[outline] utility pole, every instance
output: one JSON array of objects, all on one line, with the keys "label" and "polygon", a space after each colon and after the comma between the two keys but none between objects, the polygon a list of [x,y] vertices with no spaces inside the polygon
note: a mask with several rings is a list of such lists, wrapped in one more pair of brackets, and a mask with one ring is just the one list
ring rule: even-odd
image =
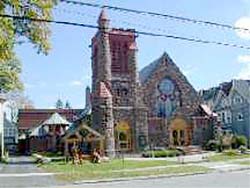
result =
[{"label": "utility pole", "polygon": [[0,141],[1,149],[0,147],[1,153],[1,159],[5,158],[4,157],[4,118],[3,105],[6,100],[5,96],[3,95],[5,94],[0,93]]}]

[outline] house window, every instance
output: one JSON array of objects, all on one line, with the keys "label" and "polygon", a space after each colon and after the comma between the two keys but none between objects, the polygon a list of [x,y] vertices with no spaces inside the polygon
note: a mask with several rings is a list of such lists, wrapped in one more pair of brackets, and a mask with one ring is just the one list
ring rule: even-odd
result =
[{"label": "house window", "polygon": [[243,115],[242,113],[238,113],[237,118],[238,121],[243,121],[244,120]]},{"label": "house window", "polygon": [[242,98],[240,97],[236,97],[234,100],[235,104],[243,103],[242,102]]},{"label": "house window", "polygon": [[220,123],[221,121],[221,113],[217,113],[218,115],[217,119]]},{"label": "house window", "polygon": [[225,114],[226,113],[222,112],[222,116],[221,119],[222,117],[222,122],[225,122]]}]

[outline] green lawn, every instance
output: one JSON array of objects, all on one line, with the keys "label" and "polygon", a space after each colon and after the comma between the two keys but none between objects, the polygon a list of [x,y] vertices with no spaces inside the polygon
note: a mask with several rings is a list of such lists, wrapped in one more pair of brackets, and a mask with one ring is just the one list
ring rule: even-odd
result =
[{"label": "green lawn", "polygon": [[218,154],[217,154],[208,158],[208,160],[213,162],[220,161],[224,161],[237,159],[241,159],[248,158],[250,159],[250,154],[241,154],[234,152],[228,151],[230,152],[226,152]]},{"label": "green lawn", "polygon": [[238,164],[250,166],[250,160],[245,160],[247,161],[242,161],[236,163]]},{"label": "green lawn", "polygon": [[163,166],[173,165],[177,163],[176,162],[166,161],[161,160],[147,161],[142,161],[124,160],[120,160],[116,159],[109,162],[104,162],[100,164],[98,164],[92,163],[88,161],[84,161],[83,165],[82,166],[78,165],[72,165],[72,163],[58,162],[54,162],[47,164],[42,165],[42,169],[43,168],[49,171],[66,172],[70,171],[69,170],[69,169],[74,170],[79,170],[84,172],[87,171],[91,170],[98,171],[108,171],[125,169],[142,168],[146,167]]},{"label": "green lawn", "polygon": [[[117,160],[113,160],[113,161],[105,163],[98,164],[94,164],[89,162],[85,162],[82,166],[79,165],[77,166],[70,163],[67,164],[62,162],[53,162],[48,164],[40,165],[45,171],[51,172],[62,173],[57,175],[59,179],[66,181],[88,180],[99,179],[111,178],[132,177],[139,176],[167,174],[195,173],[208,172],[209,170],[208,168],[194,165],[192,166],[180,166],[178,167],[174,166],[170,166],[176,163],[173,162],[161,161],[160,160],[156,161],[127,161]],[[146,170],[134,171],[133,170],[128,172],[122,171],[122,169],[130,169],[150,167],[154,167],[155,166],[166,166],[166,168]]]}]

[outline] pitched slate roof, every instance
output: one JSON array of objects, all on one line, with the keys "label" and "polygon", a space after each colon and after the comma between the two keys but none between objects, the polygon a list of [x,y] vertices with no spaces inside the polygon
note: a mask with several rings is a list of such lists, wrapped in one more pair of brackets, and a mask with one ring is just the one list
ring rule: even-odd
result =
[{"label": "pitched slate roof", "polygon": [[76,119],[77,119],[83,110],[81,109],[20,109],[18,115],[18,122],[17,122],[19,131],[20,130],[26,130],[37,126],[40,125],[46,120],[54,113],[56,112],[65,118],[67,121],[72,122]]},{"label": "pitched slate roof", "polygon": [[56,112],[54,113],[46,120],[41,124],[43,125],[67,125],[72,124]]},{"label": "pitched slate roof", "polygon": [[250,102],[250,80],[235,80],[231,81],[233,82],[233,89],[237,91],[243,98],[249,102]]},{"label": "pitched slate roof", "polygon": [[201,97],[202,97],[202,99],[206,101],[211,99],[213,100],[215,99],[217,94],[218,94],[219,88],[220,87],[216,87],[206,90],[202,90],[199,92]]},{"label": "pitched slate roof", "polygon": [[236,79],[229,82],[225,82],[220,84],[219,86],[210,88],[210,89],[201,91],[200,94],[203,100],[207,101],[210,100],[215,100],[217,95],[220,91],[226,96],[228,96],[232,90],[232,89],[235,90],[243,97],[248,101],[250,102],[250,80],[238,80]]},{"label": "pitched slate roof", "polygon": [[166,52],[164,52],[161,57],[157,59],[142,69],[139,73],[139,78],[141,82],[142,83],[146,82],[158,67],[163,61],[165,61],[171,64],[176,68],[178,69],[178,68],[170,57]]}]

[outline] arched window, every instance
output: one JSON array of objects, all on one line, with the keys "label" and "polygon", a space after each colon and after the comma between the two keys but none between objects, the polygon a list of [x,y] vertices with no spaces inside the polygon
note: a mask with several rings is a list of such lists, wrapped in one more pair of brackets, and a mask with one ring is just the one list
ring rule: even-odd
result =
[{"label": "arched window", "polygon": [[237,118],[238,121],[243,121],[244,119],[244,117],[242,113],[238,113]]},{"label": "arched window", "polygon": [[128,94],[128,89],[127,88],[123,88],[122,90],[122,94],[123,96],[127,96]]}]

